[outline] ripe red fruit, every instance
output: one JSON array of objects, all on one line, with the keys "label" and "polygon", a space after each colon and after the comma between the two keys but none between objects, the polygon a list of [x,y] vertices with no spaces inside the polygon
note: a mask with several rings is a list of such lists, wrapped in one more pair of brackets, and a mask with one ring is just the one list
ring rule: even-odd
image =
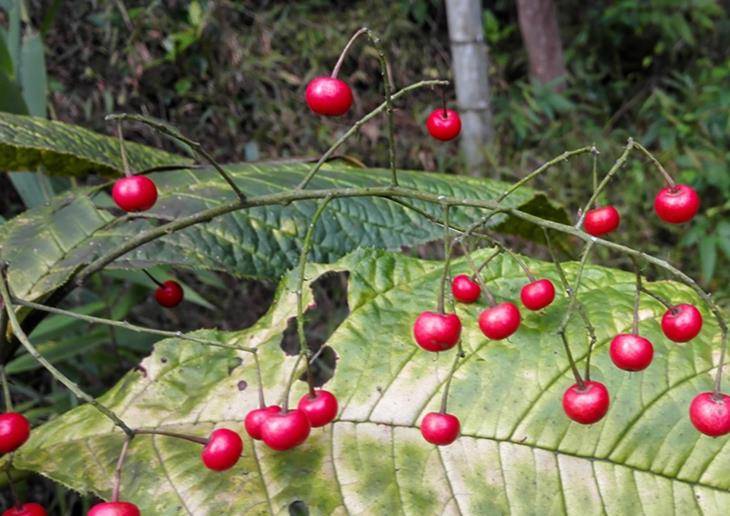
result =
[{"label": "ripe red fruit", "polygon": [[328,391],[321,389],[315,390],[315,396],[311,397],[309,393],[303,395],[298,404],[298,409],[304,413],[308,418],[312,427],[321,427],[329,423],[336,417],[338,409],[338,403],[336,397]]},{"label": "ripe red fruit", "polygon": [[455,441],[460,432],[460,423],[458,418],[451,414],[445,413],[429,412],[423,419],[420,426],[421,433],[425,440],[436,445],[448,445]]},{"label": "ripe red fruit", "polygon": [[138,508],[134,503],[119,501],[117,502],[104,502],[94,505],[87,514],[87,516],[140,516],[140,512]]},{"label": "ripe red fruit", "polygon": [[22,414],[15,412],[0,413],[0,453],[8,453],[13,451],[20,447],[28,438],[30,434],[30,425],[28,421]]},{"label": "ripe red fruit", "polygon": [[652,361],[654,352],[652,343],[647,339],[636,334],[619,334],[612,339],[610,346],[610,356],[614,364],[619,368],[628,371],[640,371],[649,366]]},{"label": "ripe red fruit", "polygon": [[426,123],[427,129],[430,135],[435,138],[442,141],[448,141],[454,139],[459,135],[461,128],[461,121],[459,115],[455,110],[439,108],[431,112],[427,119]]},{"label": "ripe red fruit", "polygon": [[252,410],[247,414],[244,420],[244,426],[250,437],[257,440],[261,440],[261,426],[264,421],[269,415],[277,413],[281,411],[281,409],[277,404]]},{"label": "ripe red fruit", "polygon": [[524,306],[532,311],[539,310],[551,304],[555,297],[555,289],[553,283],[547,279],[540,279],[524,285],[521,291],[521,300]]},{"label": "ripe red fruit", "polygon": [[261,426],[261,432],[262,440],[271,448],[275,450],[282,451],[290,449],[303,443],[309,435],[311,428],[311,424],[305,413],[297,409],[286,412],[281,411],[278,413],[269,415],[264,421]]},{"label": "ripe red fruit", "polygon": [[588,234],[595,236],[600,236],[612,232],[619,226],[620,220],[620,214],[613,206],[609,205],[604,207],[595,208],[587,211],[584,219],[583,228]]},{"label": "ripe red fruit", "polygon": [[478,319],[479,326],[484,335],[493,340],[499,340],[507,338],[517,330],[520,324],[521,318],[520,312],[516,305],[510,302],[502,302],[481,312]]},{"label": "ripe red fruit", "polygon": [[175,307],[182,301],[184,296],[182,287],[179,283],[173,280],[167,280],[155,290],[155,298],[160,305],[164,307],[171,308]]},{"label": "ripe red fruit", "polygon": [[465,274],[461,274],[453,277],[451,288],[454,298],[458,301],[466,303],[472,303],[479,299],[481,292],[481,288],[475,281]]},{"label": "ripe red fruit", "polygon": [[240,458],[243,448],[243,443],[238,433],[226,428],[213,430],[208,441],[201,453],[201,458],[206,467],[212,470],[219,471],[227,470],[235,465]]},{"label": "ripe red fruit", "polygon": [[581,389],[577,383],[568,388],[564,394],[562,402],[565,413],[572,420],[582,424],[592,424],[602,419],[608,410],[610,401],[608,392],[606,388],[602,383],[595,381],[584,381],[585,388]]},{"label": "ripe red fruit", "polygon": [[690,304],[679,304],[667,310],[662,318],[661,325],[664,335],[671,340],[675,342],[686,342],[692,339],[698,335],[702,327],[703,321],[701,314],[696,307]]},{"label": "ripe red fruit", "polygon": [[713,392],[704,392],[699,394],[692,400],[689,410],[690,419],[692,423],[698,431],[709,436],[716,437],[730,433],[730,396],[720,393],[716,399]]},{"label": "ripe red fruit", "polygon": [[39,504],[30,502],[32,503],[24,503],[21,508],[12,507],[6,510],[2,514],[2,516],[47,516],[47,512],[43,506]]},{"label": "ripe red fruit", "polygon": [[461,322],[457,315],[452,313],[448,314],[441,314],[429,311],[423,311],[417,318],[414,324],[413,331],[416,342],[419,346],[426,350],[435,352],[447,350],[455,346],[460,337],[461,331]]},{"label": "ripe red fruit", "polygon": [[311,110],[318,114],[328,116],[339,116],[345,114],[351,106],[353,101],[352,92],[349,86],[343,81],[339,79],[331,77],[315,77],[307,86],[305,96],[306,101]]},{"label": "ripe red fruit", "polygon": [[654,204],[655,211],[660,218],[665,221],[670,223],[677,224],[686,222],[692,219],[699,209],[700,203],[700,198],[694,189],[687,185],[679,184],[673,188],[669,187],[662,188],[655,197]]},{"label": "ripe red fruit", "polygon": [[118,206],[125,211],[132,212],[146,211],[154,205],[158,196],[157,188],[152,180],[145,176],[138,175],[136,176],[124,177],[116,181],[112,190],[112,195],[113,199]]}]

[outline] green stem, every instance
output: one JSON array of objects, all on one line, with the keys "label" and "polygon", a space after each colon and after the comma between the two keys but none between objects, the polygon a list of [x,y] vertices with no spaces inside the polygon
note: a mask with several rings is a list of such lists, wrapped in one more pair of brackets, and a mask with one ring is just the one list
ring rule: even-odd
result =
[{"label": "green stem", "polygon": [[[576,305],[576,310],[583,321],[589,341],[588,350],[584,374],[585,380],[590,380],[590,372],[592,351],[594,346],[597,341],[595,330],[582,303],[576,297],[575,301]],[[557,257],[547,230],[543,228],[547,248],[557,271],[562,287],[569,300],[575,297],[561,264]]]},{"label": "green stem", "polygon": [[459,341],[454,360],[449,372],[445,383],[444,390],[442,396],[440,408],[440,413],[445,414],[447,409],[448,396],[452,379],[455,373],[460,358],[464,357],[464,354],[462,346],[461,341]]},{"label": "green stem", "polygon": [[177,140],[188,146],[197,154],[209,163],[221,176],[230,187],[241,201],[245,201],[246,197],[223,167],[205,150],[201,144],[186,137],[175,128],[168,125],[160,121],[156,120],[141,115],[122,113],[117,114],[110,114],[105,117],[106,120],[116,120],[120,125],[122,121],[136,121],[142,123],[167,136]]},{"label": "green stem", "polygon": [[[303,355],[300,353],[298,355],[289,377],[289,378],[280,403],[282,407],[284,412],[288,411],[289,406],[289,402],[290,392],[293,385],[294,380],[299,374],[299,364],[301,361]],[[309,368],[309,365],[305,366]]]},{"label": "green stem", "polygon": [[186,434],[158,430],[152,429],[133,429],[133,435],[158,435],[180,439],[199,444],[204,445],[208,444],[208,439]]},{"label": "green stem", "polygon": [[78,398],[90,404],[108,418],[126,434],[129,436],[133,435],[132,430],[112,411],[82,390],[72,381],[68,378],[42,356],[33,345],[26,335],[17,319],[6,279],[6,266],[2,265],[0,272],[0,294],[2,297],[12,330],[30,355],[48,371],[57,380],[65,386]]},{"label": "green stem", "polygon": [[117,502],[119,499],[123,466],[127,453],[129,445],[133,436],[125,436],[125,439],[116,465],[115,470],[111,500],[111,502]]},{"label": "green stem", "polygon": [[668,186],[672,189],[676,188],[676,184],[671,176],[664,168],[655,156],[644,147],[644,146],[637,142],[635,142],[635,147],[648,157],[663,177]]},{"label": "green stem", "polygon": [[598,187],[598,183],[597,164],[599,152],[597,148],[593,145],[591,149],[593,159],[592,160],[592,191],[596,191]]},{"label": "green stem", "polygon": [[309,349],[306,338],[304,327],[304,313],[303,298],[304,280],[307,261],[307,257],[311,249],[314,232],[316,225],[332,198],[327,196],[319,205],[316,210],[307,229],[300,254],[298,283],[296,292],[297,300],[297,333],[299,342],[300,356],[305,357],[306,374],[307,382],[310,395],[314,398],[315,394],[309,356]]},{"label": "green stem", "polygon": [[464,250],[464,255],[470,268],[473,270],[472,277],[480,287],[482,293],[486,298],[489,306],[496,306],[496,299],[483,280],[480,273],[484,266],[490,262],[490,260],[502,252],[498,250],[486,259],[481,266],[477,267],[465,242],[460,242]]},{"label": "green stem", "polygon": [[358,37],[369,30],[365,27],[361,28],[353,34],[341,52],[339,57],[331,74],[331,78],[337,78],[338,75],[345,58],[350,49]]},{"label": "green stem", "polygon": [[258,387],[259,404],[259,408],[265,408],[266,406],[264,391],[263,381],[259,358],[258,357],[258,348],[253,353],[254,361],[257,375]]},{"label": "green stem", "polygon": [[560,331],[559,335],[563,344],[569,363],[571,369],[577,384],[581,390],[585,389],[585,383],[581,377],[576,364],[569,345],[567,337],[564,331]]},{"label": "green stem", "polygon": [[590,146],[568,151],[566,151],[545,163],[512,185],[507,189],[497,198],[497,202],[500,202],[513,192],[548,170],[552,167],[561,162],[565,162],[570,158],[584,153],[591,152],[594,147]]},{"label": "green stem", "polygon": [[449,240],[449,206],[446,202],[443,206],[444,219],[443,223],[444,227],[443,243],[444,247],[444,263],[441,277],[440,286],[437,303],[437,307],[438,313],[443,314],[445,313],[445,301],[446,285],[449,272],[449,268],[451,256],[451,248]]},{"label": "green stem", "polygon": [[631,150],[636,146],[635,141],[631,138],[629,138],[623,152],[615,162],[609,171],[600,183],[594,190],[590,198],[581,212],[578,220],[575,225],[576,228],[580,228],[584,221],[587,212],[596,201],[603,190],[609,182],[625,163]]},{"label": "green stem", "polygon": [[149,271],[143,268],[142,271],[149,279],[159,287],[163,286],[161,282],[154,277]]},{"label": "green stem", "polygon": [[671,310],[674,306],[670,300],[662,296],[647,289],[645,286],[641,285],[640,287],[640,291],[648,295],[662,304],[666,309]]},{"label": "green stem", "polygon": [[640,299],[640,295],[642,288],[642,281],[640,269],[637,258],[631,257],[635,270],[635,283],[636,287],[634,300],[632,326],[632,332],[635,336],[639,334],[639,317]]},{"label": "green stem", "polygon": [[[323,165],[345,141],[358,132],[360,128],[370,120],[388,108],[389,102],[384,102],[359,120],[339,138],[330,147],[320,158],[296,188],[296,190],[304,190]],[[444,80],[425,80],[407,86],[396,92],[390,96],[390,102],[394,101],[412,91],[425,87],[450,84]]]},{"label": "green stem", "polygon": [[0,381],[2,384],[2,389],[4,397],[5,402],[6,412],[13,412],[14,410],[11,393],[8,380],[6,371],[4,366],[0,364]]},{"label": "green stem", "polygon": [[387,59],[380,38],[371,30],[367,29],[367,33],[369,38],[376,50],[379,60],[384,91],[384,96],[388,121],[389,162],[391,173],[391,181],[393,186],[398,186],[396,167],[395,144],[395,131],[394,114],[391,91],[392,85],[392,79],[389,72]]},{"label": "green stem", "polygon": [[50,313],[58,314],[92,323],[101,324],[109,326],[122,328],[128,330],[139,333],[144,333],[171,338],[176,338],[193,342],[209,346],[238,350],[252,353],[256,352],[255,348],[244,347],[186,335],[179,331],[169,331],[150,328],[132,324],[126,321],[119,321],[82,314],[21,299],[12,296],[12,302],[17,305],[23,306]]},{"label": "green stem", "polygon": [[118,139],[120,147],[120,153],[122,161],[123,167],[123,172],[126,177],[131,177],[132,175],[129,164],[124,141],[122,129],[121,122],[117,122],[116,126],[117,134]]},{"label": "green stem", "polygon": [[580,286],[584,269],[587,262],[588,257],[593,246],[593,241],[588,241],[584,247],[575,280],[569,294],[570,297],[568,306],[559,327],[558,332],[564,332],[575,308],[577,303],[577,296]]}]

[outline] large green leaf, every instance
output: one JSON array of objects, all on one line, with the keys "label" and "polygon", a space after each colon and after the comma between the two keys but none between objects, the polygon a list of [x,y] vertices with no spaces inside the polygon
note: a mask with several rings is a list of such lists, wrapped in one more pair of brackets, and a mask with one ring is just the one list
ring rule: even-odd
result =
[{"label": "large green leaf", "polygon": [[[9,113],[0,113],[0,170],[35,170],[42,165],[49,174],[76,176],[82,176],[92,172],[104,175],[111,175],[123,169],[117,139],[99,134],[77,126],[35,117],[14,115]],[[190,159],[182,157],[136,143],[128,142],[126,148],[130,165],[134,170],[144,170],[160,166],[184,165],[191,163]]]},{"label": "large green leaf", "polygon": [[[154,217],[167,221],[229,202],[235,198],[226,183],[212,169],[172,171],[150,175],[159,186],[160,197],[154,208],[147,213],[154,218],[113,223],[120,213],[109,211],[110,200],[106,194],[94,194],[95,190],[68,192],[55,198],[49,205],[30,210],[7,223],[0,245],[0,258],[10,263],[9,276],[13,290],[20,296],[38,298],[59,286],[77,266],[86,263],[128,238],[158,224]],[[203,225],[197,225],[154,241],[124,256],[113,264],[117,267],[136,267],[160,264],[224,271],[240,276],[268,278],[278,277],[296,263],[304,234],[318,201],[300,201],[287,206],[258,207],[228,214]],[[444,230],[413,211],[391,201],[378,198],[333,199],[314,235],[314,259],[323,262],[333,261],[361,246],[395,249],[419,244],[439,238]],[[304,176],[311,165],[297,163],[260,165],[244,164],[229,166],[228,170],[243,190],[252,197],[292,189]],[[493,181],[412,171],[400,171],[400,183],[420,190],[472,199],[493,199],[506,189],[507,184]],[[312,183],[312,188],[388,185],[389,171],[380,169],[360,169],[341,164],[327,164]],[[529,189],[521,189],[507,198],[506,204],[549,218],[566,221],[566,213],[548,202],[544,195]],[[532,236],[523,226],[505,215],[497,215],[491,221],[500,230]],[[453,222],[465,227],[480,215],[475,209],[453,209]],[[414,205],[436,217],[441,217],[441,206],[414,201]]]},{"label": "large green leaf", "polygon": [[[631,327],[634,280],[630,273],[588,266],[580,296],[598,332],[593,377],[608,385],[613,405],[602,422],[587,427],[572,423],[561,413],[561,392],[573,382],[556,331],[568,301],[563,297],[541,313],[525,313],[521,329],[507,341],[486,341],[474,322],[480,306],[457,306],[464,325],[463,343],[465,354],[453,380],[449,410],[461,418],[463,434],[452,446],[438,448],[427,444],[416,429],[424,412],[436,409],[454,351],[436,355],[421,351],[411,340],[411,324],[419,311],[433,307],[441,264],[377,251],[360,251],[331,266],[310,266],[306,276],[310,281],[331,269],[350,271],[348,299],[351,313],[326,342],[338,353],[337,369],[327,388],[336,394],[342,406],[336,422],[314,432],[307,442],[291,452],[273,452],[260,443],[246,440],[243,459],[228,473],[211,473],[201,465],[198,445],[160,436],[138,436],[132,443],[124,470],[122,496],[139,504],[146,515],[286,513],[290,503],[301,500],[313,514],[647,514],[726,514],[730,498],[730,440],[705,438],[692,428],[686,411],[693,394],[711,387],[711,370],[719,345],[718,328],[705,309],[706,323],[699,337],[684,346],[663,339],[658,320],[664,309],[653,300],[642,296],[640,332],[655,343],[655,361],[645,372],[630,374],[613,368],[605,347],[612,336]],[[169,338],[157,344],[152,355],[100,399],[133,426],[207,435],[214,426],[225,426],[241,431],[241,419],[257,402],[255,369],[249,355]],[[90,406],[82,406],[35,430],[30,440],[15,455],[15,466],[41,473],[76,489],[109,497],[113,470],[124,436]],[[294,360],[280,352],[281,334],[296,311],[293,273],[285,279],[269,312],[251,328],[234,334],[203,330],[198,335],[259,348],[268,400],[278,400]],[[484,274],[498,299],[514,299],[525,280],[510,259],[497,259]],[[674,300],[698,302],[691,290],[670,282],[648,283],[649,288]],[[568,327],[575,354],[584,360],[586,338],[578,319]],[[556,280],[552,264],[530,262],[535,273]],[[463,261],[456,261],[454,273],[466,271]],[[305,392],[299,381],[293,399]],[[566,269],[572,278],[577,267],[570,263]]]}]

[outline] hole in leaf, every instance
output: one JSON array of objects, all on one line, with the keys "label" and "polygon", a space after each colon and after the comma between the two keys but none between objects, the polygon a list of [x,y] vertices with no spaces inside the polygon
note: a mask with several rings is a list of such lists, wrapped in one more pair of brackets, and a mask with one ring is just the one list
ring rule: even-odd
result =
[{"label": "hole in leaf", "polygon": [[297,500],[289,504],[288,509],[290,516],[308,516],[310,513],[307,504],[301,500]]},{"label": "hole in leaf", "polygon": [[[320,386],[327,382],[334,375],[337,357],[335,351],[324,344],[349,313],[347,302],[347,290],[348,272],[334,272],[323,275],[312,283],[312,288],[314,295],[314,302],[304,312],[304,330],[308,345],[312,355],[317,357],[312,364],[312,373],[315,386]],[[281,348],[288,355],[296,355],[299,351],[299,343],[297,333],[296,317],[292,317],[289,321],[281,342]]]},{"label": "hole in leaf", "polygon": [[239,391],[242,391],[246,389],[248,385],[246,381],[244,380],[242,380],[237,383],[237,387]]}]

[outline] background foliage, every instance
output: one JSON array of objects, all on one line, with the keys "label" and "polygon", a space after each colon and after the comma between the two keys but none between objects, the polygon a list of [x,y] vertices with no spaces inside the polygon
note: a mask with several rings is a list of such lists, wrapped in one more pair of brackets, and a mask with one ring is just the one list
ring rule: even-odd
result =
[{"label": "background foliage", "polygon": [[[396,85],[449,74],[449,55],[444,6],[437,0],[360,1],[230,2],[160,0],[112,2],[43,0],[1,0],[0,91],[1,110],[47,116],[110,134],[102,115],[112,111],[140,112],[169,120],[224,161],[274,159],[317,155],[347,123],[312,117],[302,105],[303,89],[310,78],[330,68],[347,36],[364,22],[380,33],[392,60]],[[672,173],[699,189],[704,207],[689,231],[658,225],[648,214],[659,180],[646,181],[645,165],[634,159],[606,195],[625,214],[620,240],[642,242],[645,250],[670,260],[698,279],[726,305],[729,297],[730,210],[730,88],[730,22],[728,0],[665,0],[639,3],[629,0],[560,1],[558,14],[570,77],[564,93],[530,84],[513,1],[485,2],[483,21],[491,59],[490,75],[497,139],[488,150],[491,168],[510,181],[563,150],[595,142],[603,153],[598,165],[610,164],[627,137],[632,135],[653,150]],[[274,281],[240,281],[220,273],[180,271],[162,265],[151,269],[157,276],[175,275],[186,283],[186,303],[181,310],[161,312],[149,300],[150,282],[137,271],[105,271],[67,301],[79,311],[166,328],[218,327],[235,331],[255,323],[275,294]],[[32,337],[65,373],[98,395],[151,350],[152,338],[127,331],[95,327],[52,315],[36,331]],[[437,144],[424,137],[423,122],[437,97],[424,90],[398,107],[397,116],[399,165],[409,168],[459,173],[457,146]],[[104,178],[49,178],[38,163],[35,174],[23,172],[0,176],[0,223],[28,207],[38,206],[71,186],[101,185]],[[76,401],[42,374],[26,354],[9,364],[19,405],[37,424],[69,409]],[[331,275],[315,285],[315,297],[322,310],[308,315],[308,331],[314,342],[322,342],[346,314],[342,276]],[[590,159],[564,164],[537,184],[573,212],[585,201],[590,187]],[[355,88],[354,117],[364,113],[380,99],[379,70],[371,48],[346,61],[343,72]],[[384,128],[377,120],[346,146],[345,152],[372,167],[387,163]],[[34,481],[27,485],[37,500],[58,489],[51,503],[62,513],[87,502],[51,483]],[[127,136],[180,154],[185,151],[139,128],[129,128]],[[530,241],[517,238],[510,243],[529,254],[541,253]],[[437,257],[435,247],[421,246],[410,251],[420,256]],[[601,251],[602,262],[625,267],[621,258]]]}]

